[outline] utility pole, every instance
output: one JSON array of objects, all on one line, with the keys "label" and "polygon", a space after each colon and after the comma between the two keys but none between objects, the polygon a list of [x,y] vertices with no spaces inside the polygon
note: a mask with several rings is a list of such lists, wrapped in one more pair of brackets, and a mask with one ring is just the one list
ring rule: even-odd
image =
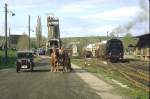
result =
[{"label": "utility pole", "polygon": [[107,41],[108,39],[108,30],[107,32]]},{"label": "utility pole", "polygon": [[8,45],[10,49],[10,36],[11,31],[9,26],[9,38],[8,43],[9,45]]},{"label": "utility pole", "polygon": [[5,63],[6,65],[8,60],[7,51],[7,4],[5,2]]},{"label": "utility pole", "polygon": [[85,51],[84,55],[85,53],[84,58],[84,67],[88,66],[87,65],[87,56],[86,58],[87,54],[86,48],[87,46],[87,38],[86,41]]},{"label": "utility pole", "polygon": [[28,24],[29,28],[28,26],[28,31],[29,35],[28,33],[29,37],[29,51],[30,49],[30,16],[28,16]]}]

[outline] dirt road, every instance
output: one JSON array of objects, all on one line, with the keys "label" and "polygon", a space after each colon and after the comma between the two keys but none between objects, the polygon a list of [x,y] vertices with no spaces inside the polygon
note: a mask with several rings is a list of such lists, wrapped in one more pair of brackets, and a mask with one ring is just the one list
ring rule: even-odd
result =
[{"label": "dirt road", "polygon": [[[25,70],[18,73],[15,72],[15,68],[8,69],[4,69],[0,70],[0,99],[103,99],[101,98],[106,99],[103,94],[105,94],[105,92],[95,92],[98,91],[93,88],[93,86],[90,85],[81,77],[83,72],[79,72],[79,67],[78,70],[74,69],[75,70],[71,73],[60,73],[62,72],[56,73],[52,73],[50,72],[50,68],[49,59],[45,58],[43,58],[43,60],[38,63],[36,63],[36,67],[34,68],[34,72],[25,71]],[[119,99],[122,97],[114,95],[118,99]],[[103,91],[108,91],[106,90],[100,90]],[[111,93],[112,97],[114,96]]]}]

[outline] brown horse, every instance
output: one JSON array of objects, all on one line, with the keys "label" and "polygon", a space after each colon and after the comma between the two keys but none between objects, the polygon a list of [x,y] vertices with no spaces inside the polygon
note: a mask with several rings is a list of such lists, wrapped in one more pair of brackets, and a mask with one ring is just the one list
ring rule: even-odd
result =
[{"label": "brown horse", "polygon": [[64,62],[63,69],[65,72],[71,72],[72,68],[71,67],[71,63],[70,58],[67,51],[65,49],[63,52],[64,61],[63,64]]},{"label": "brown horse", "polygon": [[59,68],[58,65],[59,67],[58,62],[58,58],[57,49],[53,48],[52,50],[51,57],[51,72],[56,72],[60,69]]}]

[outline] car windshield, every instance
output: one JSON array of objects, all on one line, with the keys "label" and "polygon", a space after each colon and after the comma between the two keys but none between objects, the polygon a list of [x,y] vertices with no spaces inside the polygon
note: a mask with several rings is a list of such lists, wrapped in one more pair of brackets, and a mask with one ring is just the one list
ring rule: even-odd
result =
[{"label": "car windshield", "polygon": [[18,53],[18,58],[32,58],[33,57],[32,53]]}]

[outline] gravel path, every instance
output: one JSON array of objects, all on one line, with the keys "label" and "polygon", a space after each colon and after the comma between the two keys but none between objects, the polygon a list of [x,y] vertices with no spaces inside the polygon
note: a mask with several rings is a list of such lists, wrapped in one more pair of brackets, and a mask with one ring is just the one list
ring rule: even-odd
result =
[{"label": "gravel path", "polygon": [[114,94],[112,93],[114,92],[112,92],[114,88],[113,87],[102,80],[91,74],[92,73],[86,72],[87,71],[80,69],[82,68],[74,64],[72,64],[72,67],[76,70],[76,74],[86,83],[94,90],[95,90],[96,94],[97,94],[103,99],[125,99],[125,97],[123,96],[118,95]]}]

